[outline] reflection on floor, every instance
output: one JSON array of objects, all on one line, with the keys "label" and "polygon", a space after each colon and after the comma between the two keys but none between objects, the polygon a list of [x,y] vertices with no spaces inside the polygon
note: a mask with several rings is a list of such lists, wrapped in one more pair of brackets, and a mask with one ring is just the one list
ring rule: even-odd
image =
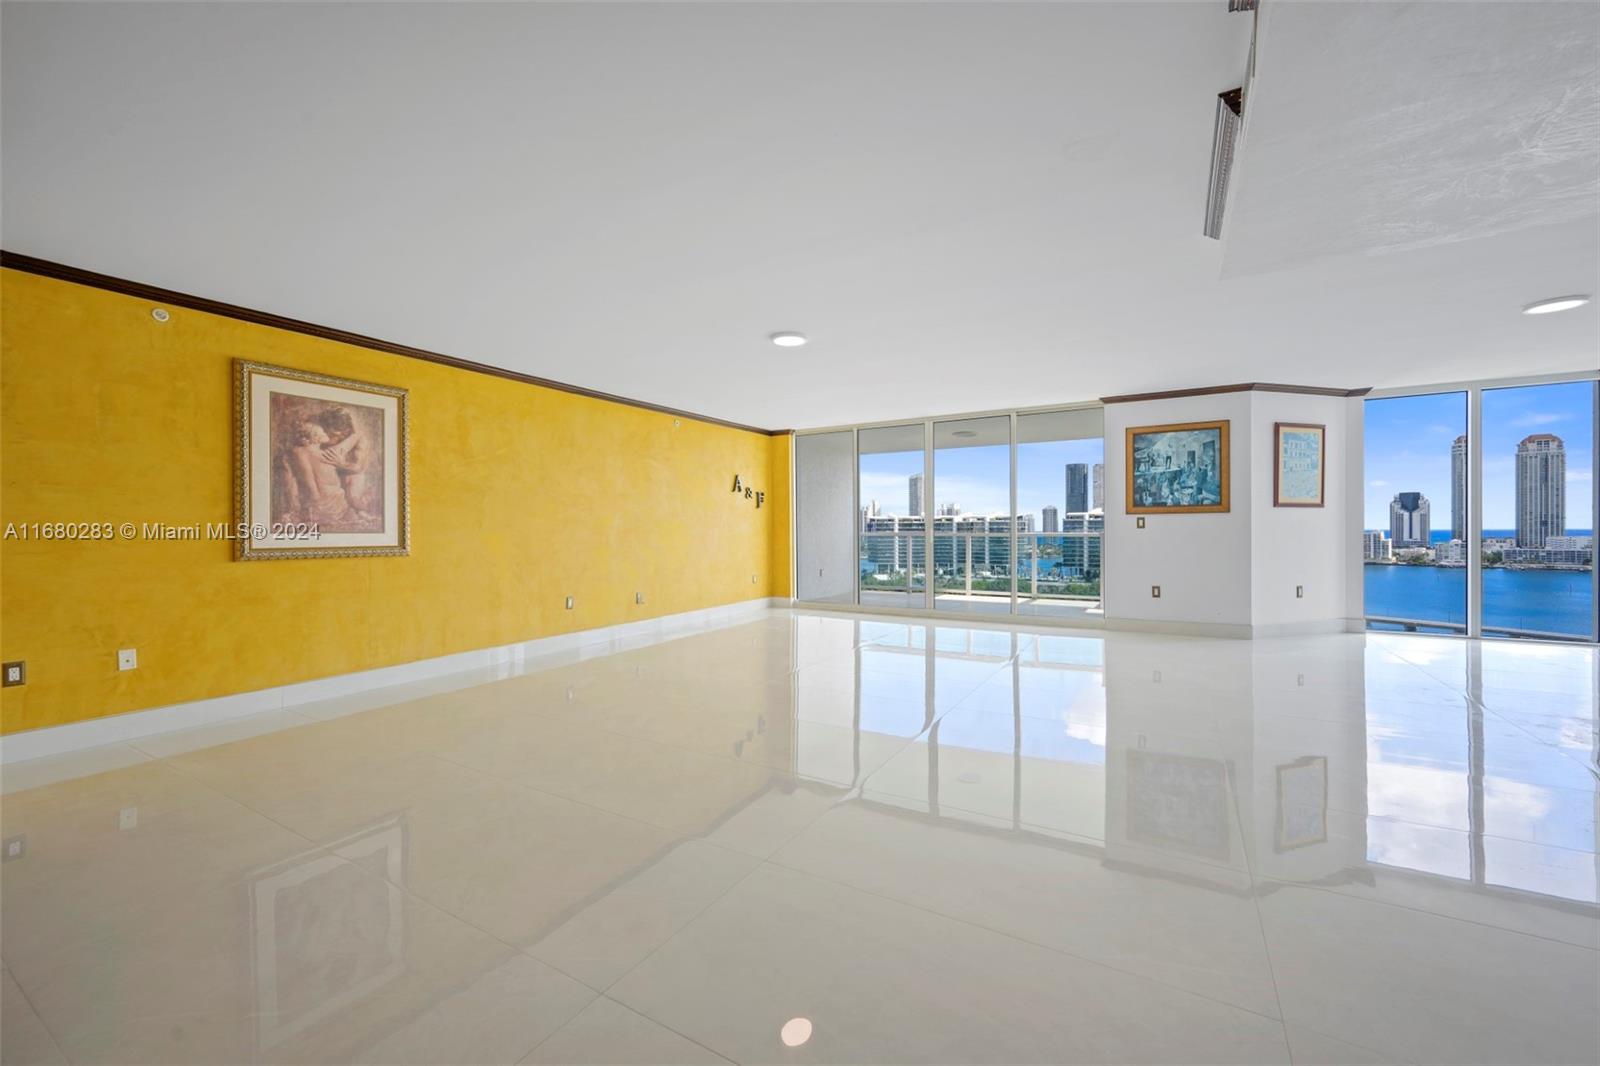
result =
[{"label": "reflection on floor", "polygon": [[8,770],[2,829],[25,847],[3,867],[4,1061],[846,1062],[1267,1061],[1593,1062],[1597,1054],[1600,912],[1596,909],[1597,657],[1594,649],[1360,634],[1253,642],[970,628],[780,611],[761,621],[384,706],[339,702]]}]

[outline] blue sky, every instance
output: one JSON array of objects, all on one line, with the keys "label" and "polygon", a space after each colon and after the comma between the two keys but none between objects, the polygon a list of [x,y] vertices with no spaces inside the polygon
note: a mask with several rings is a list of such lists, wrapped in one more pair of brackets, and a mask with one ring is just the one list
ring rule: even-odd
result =
[{"label": "blue sky", "polygon": [[[1004,513],[1008,510],[1009,482],[1008,447],[997,445],[938,450],[935,456],[935,488],[927,500],[932,507],[957,502],[966,513]],[[1035,528],[1041,528],[1043,507],[1050,504],[1065,513],[1065,466],[1077,461],[1092,466],[1103,461],[1103,441],[1094,439],[1021,445],[1018,456],[1018,498],[1020,511],[1035,515]],[[862,503],[877,498],[882,513],[906,514],[908,504],[908,477],[922,471],[923,456],[920,451],[862,455],[860,479]]]},{"label": "blue sky", "polygon": [[[1589,529],[1593,480],[1593,384],[1579,383],[1486,390],[1483,409],[1484,525],[1488,530],[1514,528],[1515,471],[1514,456],[1518,442],[1530,434],[1548,432],[1563,438],[1567,455],[1567,512],[1569,529]],[[1433,529],[1450,528],[1450,444],[1466,429],[1466,400],[1464,392],[1367,401],[1365,412],[1365,527],[1375,529],[1388,528],[1388,505],[1397,491],[1421,491],[1430,500]]]}]

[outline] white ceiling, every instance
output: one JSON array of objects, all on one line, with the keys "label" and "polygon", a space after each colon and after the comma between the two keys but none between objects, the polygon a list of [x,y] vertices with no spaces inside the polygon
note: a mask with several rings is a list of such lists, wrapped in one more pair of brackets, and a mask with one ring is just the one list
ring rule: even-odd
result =
[{"label": "white ceiling", "polygon": [[[1600,4],[1264,4],[1258,69],[1222,243],[1201,237],[1215,94],[1241,82],[1252,18],[1202,3],[544,5],[28,4],[3,4],[3,232],[6,249],[740,422],[799,427],[1078,400],[1108,394],[1255,380],[1340,386],[1383,386],[1587,368],[1600,363],[1597,307],[1533,319],[1517,312],[1537,297],[1600,290]],[[779,328],[807,331],[809,347],[780,351],[763,338]]]}]

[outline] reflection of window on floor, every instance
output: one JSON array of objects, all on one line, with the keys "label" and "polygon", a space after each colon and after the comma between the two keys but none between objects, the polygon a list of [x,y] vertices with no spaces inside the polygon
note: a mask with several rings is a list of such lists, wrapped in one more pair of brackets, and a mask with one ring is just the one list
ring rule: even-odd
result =
[{"label": "reflection of window on floor", "polygon": [[[1367,702],[1367,861],[1444,877],[1472,885],[1512,889],[1589,903],[1597,901],[1595,797],[1597,785],[1587,769],[1574,758],[1569,779],[1531,782],[1526,779],[1532,767],[1558,778],[1564,763],[1515,724],[1463,696],[1456,703],[1438,703],[1434,714],[1421,713],[1431,704]],[[1480,680],[1472,691],[1483,691]]]},{"label": "reflection of window on floor", "polygon": [[933,651],[926,648],[930,627],[861,624],[853,714],[859,725],[856,758],[833,753],[828,768],[808,763],[797,768],[802,776],[841,780],[860,767],[859,752],[877,738],[914,738],[911,746],[865,777],[863,798],[954,820],[1097,842],[1105,839],[1105,707],[1101,641],[1074,637],[1040,637],[988,630],[932,629]]}]

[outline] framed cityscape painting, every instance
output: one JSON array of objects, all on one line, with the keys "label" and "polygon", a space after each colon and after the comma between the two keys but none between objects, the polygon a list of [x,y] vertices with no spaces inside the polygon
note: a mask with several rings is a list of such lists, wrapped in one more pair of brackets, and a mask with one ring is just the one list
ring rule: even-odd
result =
[{"label": "framed cityscape painting", "polygon": [[236,451],[237,524],[234,536],[239,560],[402,555],[409,553],[408,390],[241,360],[235,363],[237,410]]},{"label": "framed cityscape painting", "polygon": [[1126,512],[1130,514],[1191,513],[1213,513],[1230,511],[1229,458],[1229,420],[1127,428],[1125,446]]},{"label": "framed cityscape painting", "polygon": [[1281,423],[1275,423],[1274,438],[1274,507],[1324,507],[1326,474],[1325,467],[1325,426],[1320,424]]}]

